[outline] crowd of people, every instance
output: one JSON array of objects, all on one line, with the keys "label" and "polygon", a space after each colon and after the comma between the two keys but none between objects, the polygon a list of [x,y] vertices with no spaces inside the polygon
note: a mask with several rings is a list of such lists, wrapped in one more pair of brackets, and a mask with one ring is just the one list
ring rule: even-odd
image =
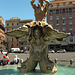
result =
[{"label": "crowd of people", "polygon": [[16,54],[15,57],[11,62],[9,59],[9,57],[7,53],[5,56],[4,54],[2,60],[0,56],[0,65],[2,66],[7,65],[11,65],[18,64],[19,63],[19,59]]}]

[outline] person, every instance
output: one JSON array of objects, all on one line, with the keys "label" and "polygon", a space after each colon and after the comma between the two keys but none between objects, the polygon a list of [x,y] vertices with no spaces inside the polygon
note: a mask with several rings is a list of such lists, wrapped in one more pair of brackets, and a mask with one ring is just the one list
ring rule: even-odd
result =
[{"label": "person", "polygon": [[10,62],[11,65],[18,64],[19,63],[19,59],[16,54],[14,60]]},{"label": "person", "polygon": [[6,53],[6,58],[9,59],[8,53],[7,55]]},{"label": "person", "polygon": [[15,55],[14,62],[16,64],[20,63],[19,62],[19,57],[18,59],[17,55]]},{"label": "person", "polygon": [[9,50],[7,50],[7,54],[9,54]]},{"label": "person", "polygon": [[6,58],[6,56],[4,54],[2,61],[2,65],[4,65],[2,66],[7,65],[8,61]]},{"label": "person", "polygon": [[1,49],[1,54],[3,54],[2,50]]},{"label": "person", "polygon": [[[36,21],[45,21],[45,17],[47,16],[47,11],[50,5],[50,2],[47,0],[39,0],[38,6],[37,6],[34,4],[35,0],[31,0],[31,4],[35,12],[35,17]],[[46,5],[44,3],[45,1]],[[43,3],[43,1],[44,1],[44,2]]]},{"label": "person", "polygon": [[10,62],[8,54],[6,54],[6,59],[8,60],[8,64],[10,64]]},{"label": "person", "polygon": [[2,62],[1,57],[0,56],[0,66]]}]

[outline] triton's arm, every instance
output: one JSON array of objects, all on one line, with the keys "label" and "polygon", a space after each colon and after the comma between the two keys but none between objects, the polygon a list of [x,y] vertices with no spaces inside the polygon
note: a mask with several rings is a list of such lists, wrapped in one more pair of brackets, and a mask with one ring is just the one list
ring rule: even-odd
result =
[{"label": "triton's arm", "polygon": [[46,2],[45,8],[46,8],[47,11],[50,5],[50,2],[47,0],[42,0]]},{"label": "triton's arm", "polygon": [[35,0],[31,0],[31,4],[34,10],[36,7],[35,3],[34,5]]},{"label": "triton's arm", "polygon": [[51,3],[47,0],[42,0],[44,1],[48,4],[49,4]]}]

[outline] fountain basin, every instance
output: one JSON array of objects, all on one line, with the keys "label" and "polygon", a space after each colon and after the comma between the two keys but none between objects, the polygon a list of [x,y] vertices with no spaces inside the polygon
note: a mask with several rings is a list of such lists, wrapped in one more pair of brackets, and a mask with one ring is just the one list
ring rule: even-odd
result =
[{"label": "fountain basin", "polygon": [[35,72],[29,73],[21,73],[17,71],[17,67],[20,65],[16,66],[18,65],[15,66],[15,65],[11,66],[0,66],[0,74],[3,75],[36,75],[34,74],[39,75],[75,75],[75,67],[66,66],[60,65],[57,66],[58,70],[56,73],[52,74],[41,73],[39,66],[37,66]]}]

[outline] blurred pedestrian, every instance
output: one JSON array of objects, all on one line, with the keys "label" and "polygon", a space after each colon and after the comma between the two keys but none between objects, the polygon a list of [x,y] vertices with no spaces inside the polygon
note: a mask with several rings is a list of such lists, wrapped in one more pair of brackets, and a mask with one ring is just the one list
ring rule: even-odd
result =
[{"label": "blurred pedestrian", "polygon": [[8,53],[7,55],[6,53],[6,58],[9,59]]},{"label": "blurred pedestrian", "polygon": [[4,65],[2,66],[7,65],[8,61],[6,58],[6,56],[4,54],[2,61],[2,65]]},{"label": "blurred pedestrian", "polygon": [[6,59],[8,60],[8,64],[10,64],[10,62],[8,54],[6,54]]},{"label": "blurred pedestrian", "polygon": [[20,63],[19,62],[19,57],[18,59],[17,55],[15,55],[14,62],[16,64]]},{"label": "blurred pedestrian", "polygon": [[1,49],[1,54],[3,54],[2,50]]},{"label": "blurred pedestrian", "polygon": [[2,62],[1,57],[0,56],[0,66]]}]

